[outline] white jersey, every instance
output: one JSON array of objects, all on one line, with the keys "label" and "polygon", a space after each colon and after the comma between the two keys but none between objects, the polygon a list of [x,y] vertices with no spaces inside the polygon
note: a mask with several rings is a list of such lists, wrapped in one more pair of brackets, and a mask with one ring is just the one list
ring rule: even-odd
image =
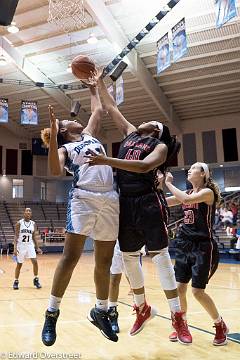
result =
[{"label": "white jersey", "polygon": [[33,244],[33,235],[35,227],[35,222],[31,220],[30,221],[26,221],[23,219],[22,218],[19,222],[20,226],[19,232],[19,236],[17,242],[23,244]]},{"label": "white jersey", "polygon": [[67,156],[65,164],[65,169],[69,172],[74,175],[72,187],[75,188],[79,188],[85,190],[96,192],[104,192],[113,190],[113,178],[112,167],[105,165],[98,165],[90,166],[86,161],[88,160],[84,156],[89,154],[88,149],[98,153],[104,153],[105,155],[105,150],[102,144],[95,138],[87,134],[82,134],[82,139],[79,141],[73,142],[63,145],[67,152]]}]

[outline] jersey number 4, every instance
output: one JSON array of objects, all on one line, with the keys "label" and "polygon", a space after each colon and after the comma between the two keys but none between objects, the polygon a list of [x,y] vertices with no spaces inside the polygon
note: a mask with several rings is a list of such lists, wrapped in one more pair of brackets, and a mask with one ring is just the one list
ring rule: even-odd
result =
[{"label": "jersey number 4", "polygon": [[129,149],[125,157],[125,159],[130,160],[139,160],[141,154],[141,150],[137,150]]}]

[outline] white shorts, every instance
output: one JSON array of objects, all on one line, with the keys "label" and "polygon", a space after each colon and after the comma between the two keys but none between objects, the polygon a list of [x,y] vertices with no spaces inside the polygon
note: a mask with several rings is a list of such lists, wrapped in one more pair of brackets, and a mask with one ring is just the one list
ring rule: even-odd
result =
[{"label": "white shorts", "polygon": [[124,265],[122,256],[122,252],[120,250],[119,243],[117,240],[114,250],[114,252],[112,260],[112,264],[110,269],[110,273],[113,274],[121,274],[123,271],[124,273]]},{"label": "white shorts", "polygon": [[19,263],[23,263],[26,258],[36,258],[36,253],[35,249],[34,244],[26,244],[18,243],[17,246],[17,252],[18,250],[17,257],[17,262]]},{"label": "white shorts", "polygon": [[70,198],[68,202],[67,217],[66,232],[88,236],[95,240],[108,241],[114,241],[118,238],[119,218],[119,199],[117,191],[99,192],[93,192],[76,188],[70,191]]}]

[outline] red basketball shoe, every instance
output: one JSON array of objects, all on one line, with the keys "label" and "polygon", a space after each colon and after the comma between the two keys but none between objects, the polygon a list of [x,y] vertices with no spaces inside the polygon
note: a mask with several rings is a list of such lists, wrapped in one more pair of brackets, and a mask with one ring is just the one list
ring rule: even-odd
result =
[{"label": "red basketball shoe", "polygon": [[157,310],[153,308],[145,302],[145,303],[138,307],[139,306],[134,305],[134,309],[136,312],[136,316],[137,316],[132,328],[129,333],[131,336],[135,335],[141,331],[149,320],[150,320],[157,314]]},{"label": "red basketball shoe", "polygon": [[227,335],[229,331],[229,330],[226,325],[222,318],[221,321],[219,323],[215,323],[214,325],[216,332],[213,342],[213,345],[218,346],[226,345],[227,343]]},{"label": "red basketball shoe", "polygon": [[176,332],[178,341],[183,344],[191,344],[192,342],[192,337],[189,331],[188,327],[187,322],[184,318],[184,312],[177,312],[171,314],[172,320],[172,325]]}]

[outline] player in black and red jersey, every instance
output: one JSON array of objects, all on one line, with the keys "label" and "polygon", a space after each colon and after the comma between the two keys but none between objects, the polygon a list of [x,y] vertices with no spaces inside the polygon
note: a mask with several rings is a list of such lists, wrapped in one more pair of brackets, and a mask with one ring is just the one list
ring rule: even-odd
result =
[{"label": "player in black and red jersey", "polygon": [[168,300],[172,316],[173,324],[180,342],[185,343],[191,343],[192,339],[181,311],[174,272],[168,250],[168,237],[166,224],[167,212],[162,195],[157,189],[158,184],[157,177],[157,171],[165,172],[169,159],[179,151],[180,145],[170,134],[168,127],[157,121],[152,121],[142,124],[137,128],[126,120],[117,107],[115,101],[108,92],[101,76],[96,79],[106,110],[114,122],[124,138],[120,146],[118,159],[106,157],[102,154],[98,155],[92,151],[88,158],[88,162],[93,165],[98,164],[107,164],[117,169],[117,181],[120,194],[120,217],[119,240],[120,248],[123,253],[125,267],[134,295],[135,308],[137,317],[129,335],[134,335],[142,330],[146,322],[152,318],[157,312],[146,303],[145,296],[143,273],[139,260],[141,246],[146,245],[153,262],[156,266],[160,281]]},{"label": "player in black and red jersey", "polygon": [[[173,195],[166,199],[169,206],[172,206],[181,204],[184,212],[184,222],[180,229],[178,238],[176,244],[176,257],[175,270],[182,310],[186,313],[187,309],[187,301],[186,297],[188,282],[192,279],[192,291],[195,298],[204,308],[213,320],[216,333],[213,341],[213,345],[226,345],[228,329],[219,313],[212,299],[205,291],[206,285],[218,267],[219,255],[217,245],[213,238],[212,229],[214,221],[216,205],[220,200],[220,192],[218,186],[213,181],[210,175],[208,166],[204,163],[197,162],[193,164],[188,172],[188,180],[192,185],[192,189],[186,192],[178,189],[172,184],[173,178],[171,174],[167,173],[165,181],[166,185]],[[171,341],[177,341],[177,333],[173,332],[170,336]]]}]

